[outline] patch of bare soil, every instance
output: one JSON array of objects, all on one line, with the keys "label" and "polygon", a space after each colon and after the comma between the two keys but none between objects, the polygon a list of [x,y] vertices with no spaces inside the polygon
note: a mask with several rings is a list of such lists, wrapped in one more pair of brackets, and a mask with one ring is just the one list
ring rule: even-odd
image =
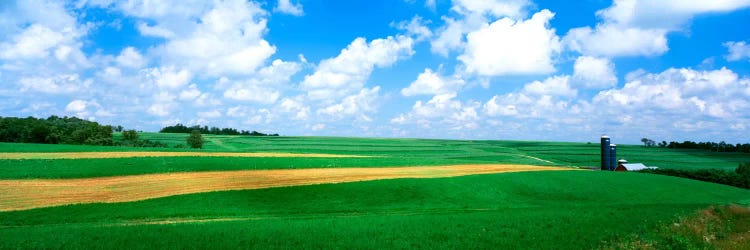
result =
[{"label": "patch of bare soil", "polygon": [[217,191],[255,189],[290,186],[403,178],[432,178],[508,172],[570,170],[570,168],[548,167],[525,165],[486,164],[484,165],[466,165],[366,168],[327,168],[305,169],[262,170],[195,172],[170,173],[109,177],[67,179],[0,180],[0,211],[22,210],[43,207],[85,203],[104,203],[127,202],[177,195]]}]

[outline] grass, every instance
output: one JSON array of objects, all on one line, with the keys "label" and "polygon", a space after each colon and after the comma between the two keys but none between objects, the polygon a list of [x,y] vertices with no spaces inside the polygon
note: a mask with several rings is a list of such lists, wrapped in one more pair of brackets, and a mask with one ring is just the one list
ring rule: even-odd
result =
[{"label": "grass", "polygon": [[[672,177],[642,174],[592,171],[563,171],[496,174],[434,179],[405,179],[193,194],[124,203],[75,205],[0,213],[0,248],[365,248],[470,248],[575,249],[608,248],[630,239],[659,241],[659,236],[668,226],[712,205],[735,203],[750,206],[750,191],[726,186]],[[258,169],[407,166],[485,163],[525,164],[580,167],[599,165],[599,144],[552,142],[350,138],[328,137],[251,137],[205,135],[205,152],[277,152],[347,154],[377,156],[370,158],[247,158],[225,157],[173,157],[55,160],[0,160],[0,179],[67,178],[129,175],[150,173]],[[712,168],[732,170],[741,162],[750,161],[750,154],[652,148],[633,145],[618,145],[618,157],[662,168]],[[161,151],[190,151],[194,149],[113,147],[0,143],[0,152]],[[141,133],[140,138],[163,142],[172,146],[185,143],[186,134]],[[147,224],[143,222],[206,219],[202,223]],[[229,221],[215,221],[211,219],[234,219]]]},{"label": "grass", "polygon": [[747,249],[750,245],[750,207],[746,207],[734,205],[721,205],[719,206],[712,206],[676,220],[672,223],[666,224],[656,229],[656,233],[650,235],[632,234],[614,241],[604,244],[603,249]]},{"label": "grass", "polygon": [[[477,141],[406,139],[343,138],[337,137],[262,137],[203,135],[206,142],[202,151],[213,152],[277,152],[345,154],[378,156],[378,158],[345,160],[339,159],[302,160],[292,159],[279,161],[267,159],[189,159],[184,161],[176,159],[127,159],[81,160],[60,163],[30,160],[17,161],[0,160],[0,178],[59,178],[101,176],[178,171],[199,171],[211,168],[226,170],[239,169],[353,166],[404,166],[473,163],[496,163],[571,166],[579,167],[599,165],[599,144],[552,142],[512,141]],[[750,154],[742,153],[710,152],[694,150],[653,148],[631,145],[618,145],[618,157],[627,159],[631,162],[640,162],[650,166],[685,169],[712,168],[734,170],[740,162],[750,162]],[[113,147],[73,145],[56,145],[0,143],[0,152],[69,152],[92,151],[190,151],[194,149]],[[162,142],[172,145],[183,144],[187,135],[182,134],[141,133],[140,138]],[[76,165],[75,172],[65,168]],[[200,166],[192,161],[211,166]],[[108,170],[105,166],[114,166]]]},{"label": "grass", "polygon": [[[420,247],[429,248],[592,248],[621,235],[657,229],[664,223],[709,205],[736,202],[750,203],[750,191],[713,184],[662,176],[582,171],[534,172],[470,176],[450,178],[390,180],[183,195],[129,203],[77,205],[0,213],[2,247],[87,247],[94,243],[103,248],[137,245],[142,248],[166,247],[175,248],[210,247],[313,248],[369,248],[373,247],[406,248]],[[233,221],[160,225],[124,225],[120,223],[182,218],[239,218],[245,220]]]}]

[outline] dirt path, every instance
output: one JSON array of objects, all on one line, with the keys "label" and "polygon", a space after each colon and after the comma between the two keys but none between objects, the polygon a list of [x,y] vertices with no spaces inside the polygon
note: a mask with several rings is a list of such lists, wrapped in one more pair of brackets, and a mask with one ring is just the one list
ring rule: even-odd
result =
[{"label": "dirt path", "polygon": [[368,156],[325,154],[281,153],[237,153],[215,152],[59,152],[49,153],[46,152],[42,153],[0,153],[0,159],[66,159],[119,158],[152,157],[188,157],[192,156],[203,157],[298,157],[321,158],[349,158],[368,157]]},{"label": "dirt path", "polygon": [[507,172],[564,170],[571,170],[570,168],[548,167],[525,165],[488,164],[484,165],[463,165],[441,166],[406,167],[364,168],[330,168],[308,169],[264,170],[198,172],[191,172],[73,179],[0,180],[0,211],[21,210],[70,204],[103,202],[107,203],[135,201],[176,195],[217,191],[255,189],[275,187],[362,181],[384,179],[407,178],[431,178]]},{"label": "dirt path", "polygon": [[554,162],[547,160],[542,159],[537,157],[526,155],[519,154],[519,156],[520,156],[536,160],[552,164],[556,164]]},{"label": "dirt path", "polygon": [[218,138],[215,138],[207,137],[207,140],[211,142],[215,145],[222,148],[222,149],[230,151],[235,151],[238,149],[235,147],[224,144],[222,140]]}]

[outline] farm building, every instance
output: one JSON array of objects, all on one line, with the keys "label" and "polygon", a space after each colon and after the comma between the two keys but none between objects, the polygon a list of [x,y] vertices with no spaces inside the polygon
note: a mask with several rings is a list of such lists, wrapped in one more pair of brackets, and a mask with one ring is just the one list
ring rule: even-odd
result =
[{"label": "farm building", "polygon": [[653,169],[657,167],[648,167],[641,163],[627,163],[627,161],[621,160],[620,161],[615,171],[638,171],[646,169]]}]

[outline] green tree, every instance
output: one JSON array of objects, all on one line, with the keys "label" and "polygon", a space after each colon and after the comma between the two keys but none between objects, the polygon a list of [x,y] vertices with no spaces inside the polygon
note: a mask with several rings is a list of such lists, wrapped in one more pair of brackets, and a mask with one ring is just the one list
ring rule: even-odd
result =
[{"label": "green tree", "polygon": [[643,138],[642,137],[641,142],[643,142],[645,147],[651,147],[655,146],[656,142],[652,140],[647,138]]},{"label": "green tree", "polygon": [[187,138],[187,144],[190,145],[191,148],[197,148],[202,149],[203,142],[204,142],[201,134],[199,130],[193,130],[189,136]]},{"label": "green tree", "polygon": [[738,167],[734,170],[740,177],[741,181],[745,188],[750,188],[750,162],[746,162],[744,163],[740,163]]},{"label": "green tree", "polygon": [[138,139],[138,132],[137,134],[136,130],[127,130],[122,132],[123,138],[125,140],[127,140],[134,141]]}]

